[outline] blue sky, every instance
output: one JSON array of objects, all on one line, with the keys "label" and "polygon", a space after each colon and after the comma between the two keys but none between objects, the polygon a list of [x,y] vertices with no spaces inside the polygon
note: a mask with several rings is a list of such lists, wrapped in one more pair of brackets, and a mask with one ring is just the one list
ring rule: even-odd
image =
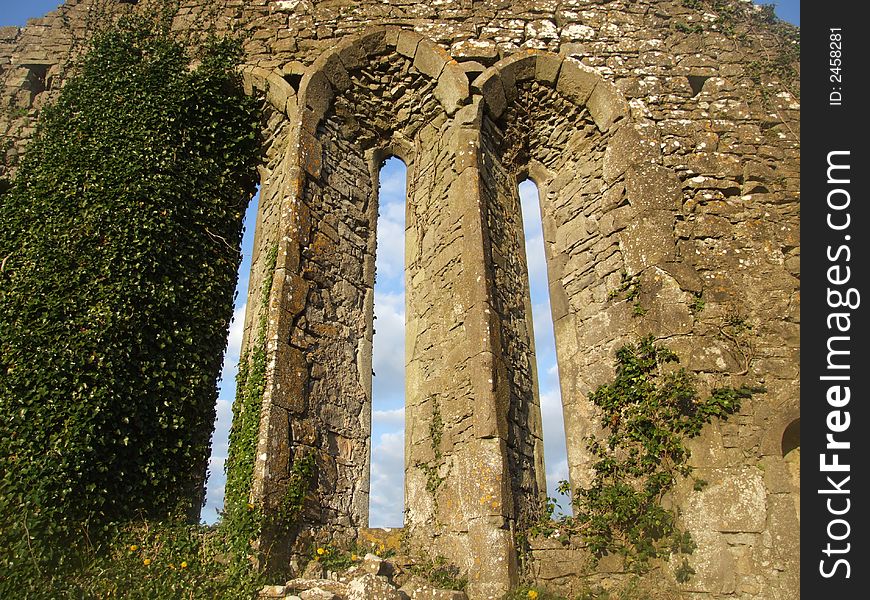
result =
[{"label": "blue sky", "polygon": [[[373,398],[370,526],[402,526],[404,465],[404,231],[405,167],[398,159],[391,159],[382,171],[379,205],[377,268],[374,309],[376,314],[373,359]],[[547,290],[547,280],[537,195],[534,185],[527,181],[520,188],[527,248],[544,438],[548,490],[549,496],[556,496],[554,489],[559,480],[567,478],[567,466],[553,334]],[[202,515],[205,522],[214,522],[222,505],[225,479],[223,471],[242,331],[253,241],[253,226],[257,202],[256,197],[248,207],[236,305],[230,331],[220,386],[206,503]],[[11,25],[23,26],[27,19],[43,15],[62,4],[57,0],[0,0],[0,26]],[[788,0],[777,3],[776,12],[779,17],[799,25],[800,0]]]}]

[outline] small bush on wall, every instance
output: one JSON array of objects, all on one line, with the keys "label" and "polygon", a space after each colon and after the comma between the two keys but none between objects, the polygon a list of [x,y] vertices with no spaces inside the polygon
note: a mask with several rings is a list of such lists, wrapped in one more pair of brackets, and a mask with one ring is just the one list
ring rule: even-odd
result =
[{"label": "small bush on wall", "polygon": [[261,114],[256,100],[244,95],[234,69],[240,56],[239,44],[222,39],[209,42],[193,57],[169,35],[168,24],[131,17],[97,38],[53,106],[44,109],[35,135],[12,185],[0,198],[0,571],[30,565],[35,573],[68,560],[68,547],[99,538],[110,522],[137,517],[196,520],[201,506],[220,367],[232,310],[244,210],[255,189]]}]

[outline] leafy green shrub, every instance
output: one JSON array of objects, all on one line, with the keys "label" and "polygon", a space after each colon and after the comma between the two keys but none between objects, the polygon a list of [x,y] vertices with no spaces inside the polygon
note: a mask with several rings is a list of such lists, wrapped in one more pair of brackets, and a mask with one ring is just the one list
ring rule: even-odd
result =
[{"label": "leafy green shrub", "polygon": [[0,393],[0,572],[0,596],[17,595],[20,581],[36,580],[57,567],[82,568],[82,553],[69,551],[89,539],[95,549],[114,534],[111,522],[133,518],[196,519],[202,502],[219,373],[232,309],[244,209],[255,189],[260,122],[257,100],[244,95],[234,69],[241,51],[235,42],[214,40],[204,46],[193,69],[191,56],[169,35],[169,25],[133,17],[97,37],[53,107],[46,108],[15,179],[0,201]]},{"label": "leafy green shrub", "polygon": [[[589,398],[603,411],[600,424],[606,433],[602,438],[589,437],[586,443],[595,459],[593,480],[589,488],[577,490],[573,499],[575,517],[566,517],[558,525],[563,537],[579,536],[596,556],[612,553],[619,553],[636,573],[645,571],[654,557],[668,558],[672,554],[693,552],[695,545],[689,533],[678,529],[675,512],[662,506],[662,498],[672,488],[678,477],[690,475],[688,439],[697,436],[705,425],[716,418],[725,418],[739,409],[742,400],[764,389],[745,386],[713,389],[706,400],[699,397],[693,376],[684,369],[666,369],[667,363],[679,362],[676,354],[659,344],[650,336],[618,349],[616,356],[616,375],[613,382],[599,387]],[[685,581],[691,574],[691,567],[685,562],[678,569],[678,577]],[[559,492],[568,493],[568,482],[561,482]]]}]

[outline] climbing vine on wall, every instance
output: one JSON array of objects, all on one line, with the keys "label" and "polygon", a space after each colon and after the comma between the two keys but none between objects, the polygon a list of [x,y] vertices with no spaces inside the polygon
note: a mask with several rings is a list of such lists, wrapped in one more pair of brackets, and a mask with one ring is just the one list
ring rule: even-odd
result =
[{"label": "climbing vine on wall", "polygon": [[[663,496],[672,489],[678,477],[690,475],[688,439],[699,435],[704,426],[717,418],[726,418],[740,409],[741,401],[764,389],[750,386],[714,388],[707,398],[700,398],[693,375],[684,369],[669,367],[669,363],[678,363],[678,355],[658,343],[651,336],[620,348],[616,355],[616,375],[612,382],[601,386],[590,395],[590,400],[601,409],[601,426],[605,432],[604,436],[587,438],[587,443],[594,460],[594,479],[587,488],[578,490],[573,499],[575,517],[564,520],[562,533],[578,535],[596,556],[617,552],[624,557],[628,566],[637,571],[645,570],[653,558],[691,552],[695,547],[690,535],[679,528],[675,512],[662,504]],[[678,579],[688,579],[691,569],[685,562],[676,569]],[[562,482],[561,491],[567,492],[567,482]]]},{"label": "climbing vine on wall", "polygon": [[255,189],[260,123],[258,101],[244,95],[234,70],[241,47],[231,40],[211,40],[193,57],[170,36],[169,22],[134,17],[97,36],[53,106],[46,108],[15,180],[0,200],[0,411],[0,571],[28,555],[35,569],[63,562],[64,548],[98,537],[109,522],[135,517],[195,519],[201,507],[220,367],[232,310],[244,209]]}]

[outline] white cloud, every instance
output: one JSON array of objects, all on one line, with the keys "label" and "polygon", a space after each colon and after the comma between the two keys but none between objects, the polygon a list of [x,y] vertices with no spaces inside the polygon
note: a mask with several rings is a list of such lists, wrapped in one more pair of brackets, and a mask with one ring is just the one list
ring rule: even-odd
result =
[{"label": "white cloud", "polygon": [[378,443],[373,446],[372,452],[370,498],[370,510],[369,523],[370,527],[401,527],[403,523],[404,489],[404,431],[395,431],[381,434]]},{"label": "white cloud", "polygon": [[375,290],[374,308],[376,319],[374,324],[375,332],[373,343],[373,368],[375,375],[373,379],[373,398],[376,404],[382,399],[395,403],[399,399],[404,397],[405,368],[404,363],[405,327],[404,293],[387,293]]},{"label": "white cloud", "polygon": [[379,196],[379,214],[377,230],[376,273],[379,286],[386,285],[387,289],[395,291],[403,288],[405,235],[405,199],[406,171],[403,164],[397,160],[389,160],[381,172],[381,184]]},{"label": "white cloud", "polygon": [[405,420],[405,407],[388,410],[373,410],[372,417],[373,429],[378,428],[390,429],[403,428]]},{"label": "white cloud", "polygon": [[221,375],[220,396],[224,398],[232,398],[235,394],[235,378],[237,371],[244,327],[244,323],[246,304],[242,304],[234,309],[228,337],[227,346],[224,355],[224,360]]}]

